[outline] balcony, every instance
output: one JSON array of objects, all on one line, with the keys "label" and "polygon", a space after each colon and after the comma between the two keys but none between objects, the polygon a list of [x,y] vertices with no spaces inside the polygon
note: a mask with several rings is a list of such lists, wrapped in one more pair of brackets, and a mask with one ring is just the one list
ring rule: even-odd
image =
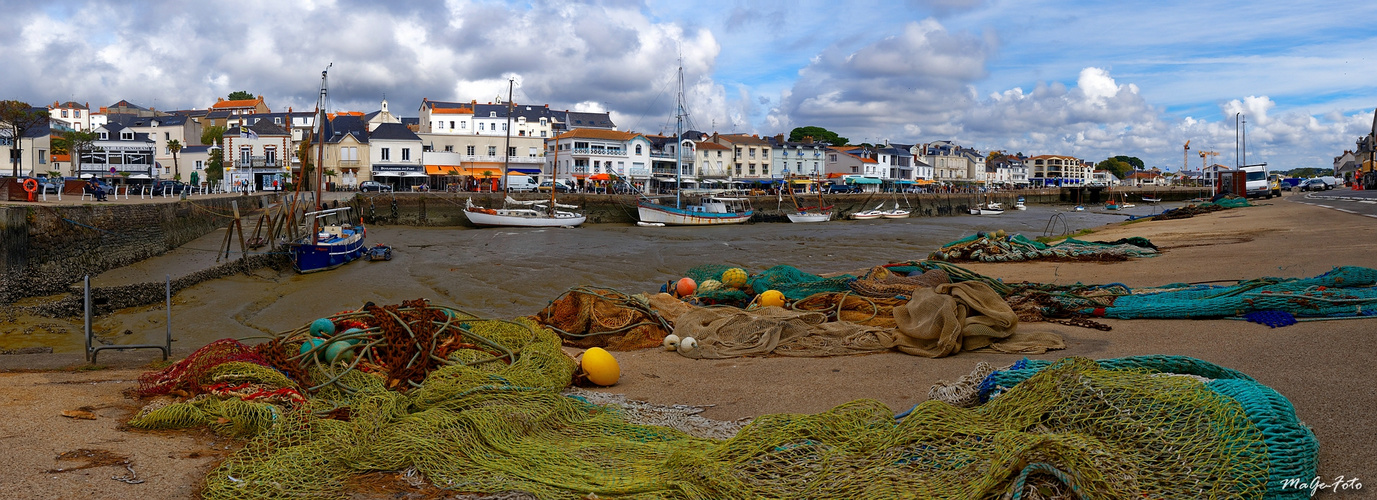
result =
[{"label": "balcony", "polygon": [[620,149],[608,149],[586,148],[574,148],[572,151],[574,155],[588,155],[611,156],[626,156],[626,150]]},{"label": "balcony", "polygon": [[504,161],[508,163],[535,164],[544,164],[546,158],[539,156],[511,156],[507,157],[499,156],[467,155],[460,156],[460,161],[466,163],[503,163]]},{"label": "balcony", "polygon": [[360,168],[360,160],[341,160],[337,162],[340,168]]},{"label": "balcony", "polygon": [[247,162],[243,161],[242,156],[238,167],[245,168],[275,168],[280,166],[280,165],[276,157],[271,158],[264,156],[250,156]]}]

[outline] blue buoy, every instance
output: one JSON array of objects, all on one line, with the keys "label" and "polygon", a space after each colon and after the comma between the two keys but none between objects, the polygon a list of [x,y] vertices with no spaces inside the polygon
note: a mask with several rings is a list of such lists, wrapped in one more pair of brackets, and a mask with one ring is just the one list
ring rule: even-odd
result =
[{"label": "blue buoy", "polygon": [[347,363],[351,362],[355,356],[354,345],[345,341],[338,341],[330,343],[325,352],[325,356],[330,364],[335,364],[340,362]]},{"label": "blue buoy", "polygon": [[[361,333],[364,331],[358,328],[357,328],[350,328],[340,333],[339,337],[344,337]],[[362,342],[364,340],[360,337],[353,337],[342,341],[348,343],[352,345],[356,345]]]},{"label": "blue buoy", "polygon": [[323,338],[332,336],[335,332],[335,326],[332,320],[328,318],[321,318],[312,322],[310,326],[310,332],[312,336],[323,337]]},{"label": "blue buoy", "polygon": [[[323,339],[312,337],[305,341],[300,348],[300,353],[304,355],[319,346],[323,345],[326,341]],[[322,351],[317,349],[316,356],[318,357],[322,357]]]}]

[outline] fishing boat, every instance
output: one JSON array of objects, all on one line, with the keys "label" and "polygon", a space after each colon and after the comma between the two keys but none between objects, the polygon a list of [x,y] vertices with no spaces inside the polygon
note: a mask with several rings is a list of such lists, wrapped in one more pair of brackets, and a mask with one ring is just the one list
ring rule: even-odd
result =
[{"label": "fishing boat", "polygon": [[682,154],[679,150],[683,145],[683,124],[687,115],[683,97],[683,73],[681,65],[678,70],[678,95],[676,105],[676,119],[675,140],[679,142],[675,154],[676,187],[673,206],[663,203],[661,198],[644,196],[638,198],[637,206],[640,222],[670,225],[711,225],[744,223],[752,217],[753,211],[747,198],[728,197],[705,195],[696,204],[684,202],[682,191]]},{"label": "fishing boat", "polygon": [[851,218],[855,220],[870,220],[884,218],[884,211],[881,210],[883,203],[871,210],[857,212],[852,214]]},{"label": "fishing boat", "polygon": [[824,202],[820,186],[818,188],[818,207],[800,207],[797,200],[794,195],[792,183],[786,181],[784,189],[788,191],[795,206],[796,212],[787,214],[791,222],[796,223],[802,223],[825,222],[831,219],[831,212],[832,206],[822,206]]},{"label": "fishing boat", "polygon": [[[303,274],[333,269],[358,259],[364,255],[366,250],[365,244],[366,230],[361,221],[354,225],[348,216],[349,206],[322,210],[321,204],[322,168],[315,168],[314,191],[315,210],[305,213],[303,223],[309,220],[309,232],[287,243],[294,270]],[[323,72],[313,131],[317,142],[317,164],[324,156],[325,128],[327,121],[326,107],[328,66]]]},{"label": "fishing boat", "polygon": [[1013,208],[1016,210],[1026,210],[1025,198],[1020,195],[1017,199]]},{"label": "fishing boat", "polygon": [[1005,212],[1001,203],[995,202],[985,202],[971,208],[969,212],[973,215],[999,215]]},{"label": "fishing boat", "polygon": [[[465,214],[474,225],[482,227],[572,227],[580,225],[586,221],[586,215],[573,211],[580,207],[556,203],[555,195],[558,190],[552,185],[550,200],[518,201],[507,195],[510,156],[504,156],[502,186],[503,184],[504,203],[502,208],[487,208],[475,205],[471,198],[466,201]],[[512,102],[514,79],[509,81],[509,93],[507,119],[506,150],[510,151],[511,120],[513,107]],[[556,142],[555,159],[551,172],[551,180],[553,184],[557,178],[558,160],[558,143]]]}]

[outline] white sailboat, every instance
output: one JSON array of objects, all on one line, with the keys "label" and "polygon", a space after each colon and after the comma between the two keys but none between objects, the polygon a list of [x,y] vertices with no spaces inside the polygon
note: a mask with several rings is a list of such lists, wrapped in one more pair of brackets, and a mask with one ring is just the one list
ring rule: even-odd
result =
[{"label": "white sailboat", "polygon": [[787,189],[795,206],[796,212],[787,214],[790,221],[794,223],[828,222],[831,218],[831,206],[823,206],[823,200],[820,186],[818,186],[818,207],[800,207],[794,195],[793,188],[793,184],[786,178],[783,189]]},{"label": "white sailboat", "polygon": [[884,211],[881,210],[883,203],[882,203],[873,209],[854,213],[850,216],[853,220],[869,220],[878,219],[884,217]]},{"label": "white sailboat", "polygon": [[705,196],[696,204],[685,204],[682,199],[682,169],[681,165],[683,140],[683,121],[686,114],[683,98],[683,72],[681,66],[678,71],[678,96],[676,105],[675,156],[676,182],[675,205],[662,204],[660,198],[640,197],[637,204],[640,225],[703,225],[738,224],[746,222],[754,214],[747,198],[712,196]]},{"label": "white sailboat", "polygon": [[[483,227],[571,227],[580,225],[586,221],[586,215],[573,211],[579,207],[572,205],[558,204],[555,199],[556,190],[552,186],[550,200],[517,201],[506,194],[508,183],[508,167],[509,155],[504,155],[503,178],[504,203],[502,208],[493,209],[481,207],[474,204],[471,198],[467,200],[465,214],[473,224]],[[509,93],[507,119],[508,123],[505,152],[510,152],[511,119],[513,106],[512,99],[514,80],[509,80]],[[552,184],[557,179],[558,161],[558,143],[556,142],[555,160],[551,172]]]}]

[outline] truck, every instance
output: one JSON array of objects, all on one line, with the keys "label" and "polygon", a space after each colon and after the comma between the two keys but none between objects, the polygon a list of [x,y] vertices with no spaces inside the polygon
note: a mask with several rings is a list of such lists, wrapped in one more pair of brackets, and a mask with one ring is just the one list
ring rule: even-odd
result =
[{"label": "truck", "polygon": [[1250,198],[1257,197],[1264,197],[1269,199],[1275,196],[1280,196],[1280,179],[1269,176],[1265,163],[1261,164],[1241,166],[1237,171],[1224,171],[1219,173],[1216,194],[1227,194],[1242,195]]}]

